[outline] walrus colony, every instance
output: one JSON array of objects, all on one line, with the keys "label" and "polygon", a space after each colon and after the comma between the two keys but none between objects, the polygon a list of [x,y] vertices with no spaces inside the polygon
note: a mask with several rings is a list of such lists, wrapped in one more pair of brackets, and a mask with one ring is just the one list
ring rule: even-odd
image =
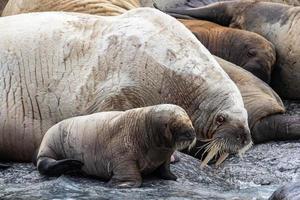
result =
[{"label": "walrus colony", "polygon": [[[267,136],[262,136],[263,139],[260,139],[261,141],[273,139],[284,139],[297,138],[297,133],[296,135],[294,134],[289,135],[286,137],[280,137],[281,135],[285,135],[283,134],[279,134],[279,138],[278,136],[274,136],[273,130],[282,127],[288,123],[289,123],[291,119],[289,118],[285,118],[285,123],[283,123],[277,127],[272,127],[267,124],[265,124],[265,128],[266,127],[273,131],[269,131],[266,135]],[[278,113],[283,112],[284,109],[282,105],[280,99],[279,101],[279,106],[273,108],[272,109],[270,105],[270,107],[272,111],[261,112],[263,113],[266,113],[266,115],[270,114],[268,112],[274,113]],[[285,117],[282,115],[280,115],[276,122],[280,119]],[[276,94],[272,96],[271,99],[277,96],[276,95]],[[254,118],[255,119],[260,119],[261,116]],[[276,102],[276,97],[274,101]],[[262,128],[258,128],[258,130],[259,130]],[[258,139],[255,141],[259,141],[259,139]],[[263,108],[262,106],[259,108]],[[250,118],[249,121],[250,122],[251,122]],[[256,132],[260,133],[258,132],[260,131],[256,131]],[[223,154],[226,155],[227,153]],[[248,60],[246,59],[245,59],[246,61]],[[276,105],[276,104],[277,103],[273,104]],[[249,113],[249,108],[248,111]],[[272,103],[272,99],[271,101]],[[258,121],[260,120],[256,120]],[[296,130],[295,128],[294,130]],[[295,119],[294,120],[295,122]]]},{"label": "walrus colony", "polygon": [[179,22],[173,18],[153,9],[144,9],[133,10],[117,17],[101,17],[83,14],[51,13],[35,13],[18,15],[2,18],[0,22],[0,27],[6,27],[7,32],[1,33],[1,37],[5,39],[0,42],[1,69],[3,81],[1,85],[1,127],[0,152],[1,160],[24,161],[30,161],[35,152],[39,147],[43,136],[49,128],[58,122],[71,117],[105,111],[122,110],[166,103],[170,103],[178,105],[185,109],[192,121],[198,138],[214,141],[213,150],[209,157],[213,157],[216,153],[240,153],[251,146],[251,141],[246,112],[240,92],[236,86],[201,43]]}]

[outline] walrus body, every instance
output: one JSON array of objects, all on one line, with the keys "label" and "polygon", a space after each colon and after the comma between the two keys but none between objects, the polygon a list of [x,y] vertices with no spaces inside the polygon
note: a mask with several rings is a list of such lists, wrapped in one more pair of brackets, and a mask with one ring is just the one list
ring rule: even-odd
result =
[{"label": "walrus body", "polygon": [[[0,71],[2,81],[0,83],[0,160],[30,161],[35,151],[39,146],[44,133],[52,126],[63,119],[105,111],[122,110],[166,103],[176,104],[185,109],[191,118],[198,138],[214,139],[224,133],[223,127],[227,127],[224,138],[231,137],[230,149],[223,149],[234,154],[251,142],[247,119],[247,114],[240,93],[235,85],[210,54],[191,32],[175,19],[154,9],[146,8],[140,8],[116,17],[104,17],[70,13],[32,13],[0,18],[0,28],[7,30],[0,33],[0,58],[1,62]],[[234,139],[241,136],[241,140]]]},{"label": "walrus body", "polygon": [[60,175],[76,168],[81,169],[87,174],[107,180],[111,179],[111,183],[124,187],[139,187],[141,184],[141,174],[145,175],[151,173],[158,168],[159,175],[165,179],[172,180],[176,180],[176,176],[171,173],[169,167],[171,154],[177,149],[187,148],[195,139],[195,131],[189,118],[185,111],[177,105],[163,105],[154,106],[134,109],[123,112],[118,111],[104,112],[67,119],[60,122],[49,129],[45,135],[41,144],[37,158],[37,167],[40,172],[47,175]]},{"label": "walrus body", "polygon": [[300,27],[300,7],[289,6],[275,3],[251,1],[227,1],[225,2],[215,3],[204,7],[185,9],[168,9],[167,12],[190,16],[196,18],[212,21],[225,26],[247,30],[260,34],[275,45],[277,56],[277,61],[274,68],[271,85],[279,94],[282,97],[290,99],[300,99],[300,49]]},{"label": "walrus body", "polygon": [[128,10],[140,7],[140,0],[10,0],[4,10],[2,16],[6,16],[32,12],[57,11],[76,12],[92,14],[100,15],[113,16],[122,14]]},{"label": "walrus body", "polygon": [[264,38],[257,34],[247,31],[224,27],[214,23],[206,21],[199,20],[195,20],[179,19],[185,26],[191,30],[200,41],[212,54],[222,58],[243,68],[258,77],[265,82],[269,83],[271,79],[272,68],[276,60],[276,54],[274,46],[268,41]]}]

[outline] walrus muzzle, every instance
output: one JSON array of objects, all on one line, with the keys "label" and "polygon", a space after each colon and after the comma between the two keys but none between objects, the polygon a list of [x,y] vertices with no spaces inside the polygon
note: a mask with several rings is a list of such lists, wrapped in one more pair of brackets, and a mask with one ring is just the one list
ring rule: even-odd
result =
[{"label": "walrus muzzle", "polygon": [[219,156],[219,158],[216,163],[217,166],[221,164],[229,155],[230,154],[239,154],[240,156],[252,146],[251,134],[250,133],[249,129],[242,127],[238,128],[234,126],[230,125],[226,125],[219,127],[214,133],[212,139],[207,140],[208,142],[205,146],[205,150],[203,154],[207,153],[207,155],[203,161],[201,165],[202,167],[206,166],[208,162],[214,158],[214,157]]}]

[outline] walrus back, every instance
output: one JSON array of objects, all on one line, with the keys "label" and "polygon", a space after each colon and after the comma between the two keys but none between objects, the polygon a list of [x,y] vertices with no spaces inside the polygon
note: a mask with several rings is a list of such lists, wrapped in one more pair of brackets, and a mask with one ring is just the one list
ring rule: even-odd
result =
[{"label": "walrus back", "polygon": [[139,0],[70,0],[14,0],[10,0],[3,12],[3,16],[16,15],[16,14],[34,12],[57,11],[76,12],[92,14],[100,15],[105,16],[113,16],[122,14],[127,11],[131,9],[138,8],[140,4]]}]

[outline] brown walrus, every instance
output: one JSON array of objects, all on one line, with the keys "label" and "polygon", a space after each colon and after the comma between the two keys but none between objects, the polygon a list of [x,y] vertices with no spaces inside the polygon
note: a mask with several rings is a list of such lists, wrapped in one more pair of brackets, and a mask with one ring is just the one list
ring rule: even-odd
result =
[{"label": "brown walrus", "polygon": [[[229,62],[217,57],[215,57],[220,65],[235,83],[239,89],[242,95],[244,103],[248,113],[248,121],[252,137],[254,143],[260,143],[275,140],[285,140],[300,139],[300,115],[284,115],[285,110],[284,106],[279,96],[265,83],[247,71]],[[200,146],[212,146],[213,142],[206,144],[198,140],[195,148],[191,149],[188,153],[196,157],[201,159],[203,152]],[[220,165],[222,158],[216,163]],[[205,165],[208,162],[204,162]]]},{"label": "brown walrus", "polygon": [[277,58],[272,77],[271,85],[281,97],[291,99],[300,99],[300,47],[300,19],[300,7],[295,7],[282,4],[266,2],[254,1],[244,0],[246,1],[229,1],[211,4],[211,5],[195,8],[170,8],[165,11],[169,12],[189,16],[199,19],[208,20],[223,25],[255,32],[263,36],[275,45]]},{"label": "brown walrus", "polygon": [[0,160],[30,161],[35,151],[39,146],[44,133],[52,126],[58,122],[71,117],[105,111],[123,110],[165,103],[177,104],[186,110],[192,121],[198,138],[205,139],[211,139],[225,133],[224,138],[232,138],[226,148],[220,143],[220,150],[228,153],[236,153],[247,147],[251,140],[246,111],[241,95],[237,87],[219,65],[208,51],[186,27],[175,19],[155,9],[145,8],[139,8],[116,17],[104,17],[82,14],[57,12],[31,13],[0,18],[0,29],[7,31],[0,32],[0,73],[2,81],[0,83]]},{"label": "brown walrus", "polygon": [[10,0],[7,5],[3,11],[2,16],[16,15],[16,14],[33,12],[54,11],[61,11],[78,12],[91,14],[113,16],[122,14],[128,10],[140,7],[140,0]]},{"label": "brown walrus", "polygon": [[76,117],[64,120],[55,125],[48,130],[43,139],[37,157],[37,167],[40,173],[53,176],[60,175],[74,169],[81,169],[87,174],[106,180],[110,180],[110,184],[122,187],[137,187],[141,186],[142,180],[141,175],[149,174],[156,170],[161,178],[168,180],[177,180],[176,176],[170,171],[170,158],[173,152],[187,147],[195,141],[196,134],[191,122],[186,112],[180,106],[165,104],[141,108],[124,111],[118,111],[104,112],[83,116]]},{"label": "brown walrus", "polygon": [[239,66],[250,72],[259,78],[267,83],[269,83],[271,79],[272,68],[276,60],[276,54],[274,46],[268,41],[264,38],[258,34],[242,30],[225,27],[219,25],[211,22],[199,20],[195,20],[179,19],[185,26],[191,30],[194,34],[207,49],[213,54]]}]

